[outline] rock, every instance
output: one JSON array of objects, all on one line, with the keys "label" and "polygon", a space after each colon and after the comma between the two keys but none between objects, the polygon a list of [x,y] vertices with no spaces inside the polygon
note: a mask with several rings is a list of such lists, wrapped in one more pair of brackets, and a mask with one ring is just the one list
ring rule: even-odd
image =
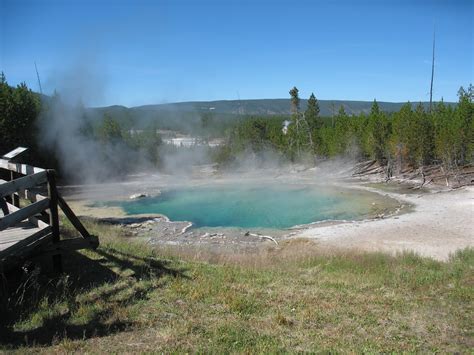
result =
[{"label": "rock", "polygon": [[135,194],[130,195],[130,197],[128,198],[133,199],[138,199],[147,197],[149,196],[145,193],[139,193]]}]

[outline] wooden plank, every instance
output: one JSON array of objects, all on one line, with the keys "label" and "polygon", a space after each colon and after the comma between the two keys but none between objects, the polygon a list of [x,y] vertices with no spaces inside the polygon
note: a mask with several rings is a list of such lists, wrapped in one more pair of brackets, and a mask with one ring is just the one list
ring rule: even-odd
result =
[{"label": "wooden plank", "polygon": [[0,251],[0,260],[10,255],[14,254],[21,255],[26,247],[33,243],[37,243],[40,238],[50,233],[52,228],[48,227],[46,228],[36,228],[34,233],[29,235],[29,236],[3,250]]},{"label": "wooden plank", "polygon": [[17,148],[9,152],[2,157],[3,158],[9,160],[10,160],[15,157],[21,154],[27,150],[29,148],[23,147],[17,147]]},{"label": "wooden plank", "polygon": [[16,230],[12,231],[12,233],[7,236],[1,236],[0,241],[0,250],[2,250],[6,249],[5,245],[7,244],[14,243],[18,242],[28,237],[32,234],[36,232],[39,228],[31,228],[33,229],[25,230]]},{"label": "wooden plank", "polygon": [[11,162],[8,160],[0,158],[0,168],[1,168],[19,173],[25,175],[29,175],[45,171],[45,169],[40,168],[31,166],[26,164],[15,163]]},{"label": "wooden plank", "polygon": [[47,182],[47,172],[43,171],[32,175],[28,175],[11,181],[0,184],[0,197],[2,197],[13,194],[15,192],[36,186],[37,185]]},{"label": "wooden plank", "polygon": [[[39,188],[31,188],[19,191],[19,194],[21,198],[29,200],[32,202],[36,202],[47,198],[48,197],[40,193],[41,189]],[[0,184],[2,184],[8,182],[8,181],[0,179]]]},{"label": "wooden plank", "polygon": [[2,250],[6,248],[5,244],[21,240],[28,237],[33,234],[39,229],[37,227],[26,221],[18,224],[5,230],[0,233],[0,249]]},{"label": "wooden plank", "polygon": [[[44,227],[48,226],[48,224],[37,218],[33,216],[29,217],[28,216],[28,221],[34,225],[38,227]],[[7,206],[10,214],[11,213],[18,211],[20,209],[15,206],[11,204],[7,203]]]},{"label": "wooden plank", "polygon": [[2,236],[0,240],[0,250],[3,250],[7,248],[9,244],[14,244],[21,241],[30,236],[33,232],[35,233],[39,230],[36,227],[33,231],[29,229],[29,233],[14,234],[12,235],[7,238]]},{"label": "wooden plank", "polygon": [[74,213],[63,198],[58,194],[57,196],[59,205],[67,217],[73,225],[79,232],[82,236],[84,238],[90,238],[91,236],[81,222]]},{"label": "wooden plank", "polygon": [[4,243],[0,244],[0,252],[4,250],[4,249],[8,249],[9,248],[15,244],[19,242],[19,240],[14,240],[16,241],[11,241]]},{"label": "wooden plank", "polygon": [[38,213],[48,208],[50,204],[49,198],[44,200],[39,201],[16,211],[5,216],[0,219],[0,232],[7,228],[13,226],[17,223],[23,220],[33,216]]},{"label": "wooden plank", "polygon": [[16,252],[12,252],[7,255],[0,257],[0,270],[6,270],[21,263],[25,259],[32,256],[37,253],[37,250],[40,250],[41,246],[48,245],[51,241],[52,235],[49,233],[39,237],[34,240],[30,243],[24,246]]}]

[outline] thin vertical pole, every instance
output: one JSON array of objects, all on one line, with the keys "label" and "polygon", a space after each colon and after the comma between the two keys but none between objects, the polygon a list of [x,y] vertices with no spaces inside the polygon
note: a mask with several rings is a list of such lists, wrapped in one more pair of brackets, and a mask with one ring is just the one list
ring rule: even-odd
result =
[{"label": "thin vertical pole", "polygon": [[430,94],[430,103],[429,108],[430,114],[432,111],[432,103],[433,85],[434,75],[435,57],[435,32],[433,32],[433,38],[432,57],[432,70],[431,75]]},{"label": "thin vertical pole", "polygon": [[39,86],[40,93],[43,94],[42,89],[40,78],[36,63],[37,62],[34,62],[35,66],[36,74],[37,74],[37,78]]}]

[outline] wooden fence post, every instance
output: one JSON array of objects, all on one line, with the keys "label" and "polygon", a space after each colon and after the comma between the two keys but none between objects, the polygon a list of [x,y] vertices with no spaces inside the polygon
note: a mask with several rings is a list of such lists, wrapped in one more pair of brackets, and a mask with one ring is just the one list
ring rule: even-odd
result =
[{"label": "wooden fence post", "polygon": [[[14,206],[19,208],[20,206],[20,202],[19,193],[14,193],[11,195],[11,199],[12,203]],[[18,176],[18,174],[12,171],[11,172],[11,181],[15,180]]]},{"label": "wooden fence post", "polygon": [[[52,239],[53,245],[59,243],[60,239],[59,228],[58,203],[58,194],[56,185],[55,172],[54,170],[47,170],[48,178],[48,196],[50,200],[50,223],[52,230]],[[62,258],[60,253],[53,255],[53,265],[54,269],[58,272],[62,272]]]}]

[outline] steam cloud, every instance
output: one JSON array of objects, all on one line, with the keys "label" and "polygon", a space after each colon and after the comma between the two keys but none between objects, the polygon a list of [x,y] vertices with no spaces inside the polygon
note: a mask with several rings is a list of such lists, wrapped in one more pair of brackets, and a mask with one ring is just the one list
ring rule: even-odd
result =
[{"label": "steam cloud", "polygon": [[[43,104],[43,111],[38,122],[38,144],[57,158],[62,172],[69,180],[82,183],[92,183],[116,179],[123,176],[123,172],[130,171],[141,172],[145,171],[156,174],[156,166],[146,158],[146,154],[131,148],[121,141],[110,143],[99,141],[86,132],[95,123],[90,120],[96,120],[95,124],[101,123],[103,117],[99,115],[93,116],[85,106],[101,97],[105,87],[104,83],[105,79],[101,72],[93,60],[87,61],[87,65],[76,65],[69,71],[56,73],[48,80],[48,85],[56,87],[57,96],[46,98]],[[209,148],[205,147],[184,148],[169,146],[155,147],[160,150],[161,169],[164,173],[185,175],[191,173],[191,166],[198,164],[206,164],[210,162]],[[143,117],[143,122],[152,122],[154,117]],[[189,123],[182,119],[181,126],[186,127]],[[180,121],[180,116],[176,114],[174,118]]]},{"label": "steam cloud", "polygon": [[38,144],[56,157],[59,161],[62,173],[71,180],[84,182],[99,181],[110,177],[114,166],[120,161],[126,161],[131,158],[129,150],[119,145],[111,145],[103,146],[85,133],[87,126],[85,104],[92,103],[96,100],[101,98],[104,90],[104,77],[92,58],[85,58],[83,62],[88,64],[77,64],[71,70],[54,73],[47,81],[47,85],[56,87],[55,96],[43,100],[43,111],[38,122]]},{"label": "steam cloud", "polygon": [[[57,87],[60,100],[46,100],[43,105],[45,109],[39,120],[39,144],[58,158],[62,173],[71,181],[83,183],[91,183],[122,178],[125,171],[146,172],[156,176],[158,172],[156,165],[149,161],[144,153],[130,148],[122,142],[106,143],[99,141],[86,132],[91,123],[88,110],[85,106],[103,96],[105,79],[93,61],[86,61],[88,65],[78,65],[68,72],[56,73],[57,80],[51,79],[50,85]],[[193,173],[193,167],[212,163],[212,149],[205,146],[183,148],[164,145],[158,148],[160,153],[160,172],[167,174],[175,174],[183,178]],[[249,150],[235,157],[232,165],[227,169],[226,173],[259,171],[263,169],[289,171],[296,169],[280,153],[270,148],[266,148],[256,153]],[[182,127],[191,127],[185,116],[183,119],[177,111],[173,118],[179,121]],[[347,156],[354,159],[356,154],[355,143]],[[303,163],[314,164],[314,157],[308,155]],[[337,161],[338,168],[350,165],[348,161]],[[334,170],[335,166],[331,166],[330,169],[318,169],[321,177],[326,170]],[[143,117],[143,121],[153,122],[154,117]],[[100,116],[93,119],[103,120]]]}]

